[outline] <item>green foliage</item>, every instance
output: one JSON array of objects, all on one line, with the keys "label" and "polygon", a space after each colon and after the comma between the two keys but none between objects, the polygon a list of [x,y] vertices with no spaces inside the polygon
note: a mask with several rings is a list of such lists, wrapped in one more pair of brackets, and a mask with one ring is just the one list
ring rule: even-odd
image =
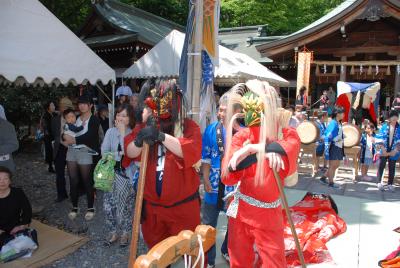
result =
[{"label": "green foliage", "polygon": [[343,2],[343,0],[287,0],[283,1],[279,0],[248,0],[244,1],[240,0],[222,0],[221,7],[221,27],[234,27],[254,25],[265,24],[269,24],[269,30],[268,34],[272,35],[279,34],[288,34],[298,30],[318,19],[327,13],[333,8]]},{"label": "green foliage", "polygon": [[75,88],[63,87],[61,86],[57,88],[49,87],[17,87],[12,86],[8,87],[0,87],[0,102],[4,107],[7,119],[14,124],[17,129],[21,126],[33,126],[39,122],[40,118],[44,111],[43,105],[50,101],[54,101],[56,105],[59,98],[63,96],[73,96],[76,91]]},{"label": "green foliage", "polygon": [[[220,27],[233,27],[269,24],[268,35],[288,34],[298,30],[323,16],[336,6],[343,2],[343,0],[221,0],[221,14]],[[65,24],[72,30],[76,31],[83,25],[91,11],[91,1],[87,0],[39,0]],[[120,1],[134,6],[175,22],[182,25],[186,24],[188,9],[188,0],[120,0]]]},{"label": "green foliage", "polygon": [[68,27],[74,32],[78,30],[84,23],[91,11],[91,0],[40,0],[40,2]]}]

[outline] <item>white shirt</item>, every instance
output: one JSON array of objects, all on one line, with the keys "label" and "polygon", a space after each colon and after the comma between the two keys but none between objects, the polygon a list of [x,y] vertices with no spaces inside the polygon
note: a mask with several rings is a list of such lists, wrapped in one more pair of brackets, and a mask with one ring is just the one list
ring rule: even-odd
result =
[{"label": "white shirt", "polygon": [[372,152],[372,138],[373,140],[372,136],[368,136],[367,134],[366,142],[365,157],[366,158],[371,158],[373,157]]}]

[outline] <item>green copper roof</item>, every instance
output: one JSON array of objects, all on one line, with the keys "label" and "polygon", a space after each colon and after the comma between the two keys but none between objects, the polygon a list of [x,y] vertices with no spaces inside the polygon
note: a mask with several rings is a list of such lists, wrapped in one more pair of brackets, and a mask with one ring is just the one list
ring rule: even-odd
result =
[{"label": "green copper roof", "polygon": [[228,28],[222,28],[219,30],[219,34],[218,38],[219,44],[237,52],[239,52],[247,55],[254,59],[260,63],[266,63],[273,61],[267,57],[262,57],[260,53],[256,50],[256,45],[266,43],[281,38],[280,36],[266,36],[267,29],[267,25],[259,25],[257,26],[251,26]]},{"label": "green copper roof", "polygon": [[[184,32],[184,27],[180,25],[130,5],[125,4],[115,0],[105,0],[101,3],[95,4],[94,6],[96,13],[103,17],[103,19],[111,25],[111,26],[129,34],[135,34],[138,41],[140,41],[150,45],[154,45],[163,39],[171,30],[176,29]],[[103,41],[109,41],[110,36],[105,36]],[[100,37],[94,41],[98,43],[103,39]],[[94,40],[88,40],[92,42]],[[114,37],[118,39],[119,37]]]}]

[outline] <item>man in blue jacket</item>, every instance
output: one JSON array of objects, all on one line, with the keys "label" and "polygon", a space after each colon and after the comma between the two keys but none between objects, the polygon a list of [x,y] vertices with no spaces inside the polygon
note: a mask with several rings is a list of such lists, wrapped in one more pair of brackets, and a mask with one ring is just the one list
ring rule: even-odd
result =
[{"label": "man in blue jacket", "polygon": [[[222,199],[224,196],[233,190],[233,186],[226,186],[221,183],[221,162],[224,154],[225,136],[225,130],[224,126],[228,99],[226,92],[219,100],[218,117],[218,121],[211,124],[204,131],[202,139],[202,170],[205,190],[204,201],[202,205],[202,220],[203,224],[212,225],[210,226],[216,227],[220,210],[224,210],[224,203]],[[214,245],[208,252],[208,267],[215,267],[216,249]],[[229,261],[227,245],[227,233],[223,244],[221,248],[221,252],[224,258]],[[241,111],[241,106],[234,107],[236,113]],[[235,123],[234,129],[238,130],[240,127],[238,123]]]}]

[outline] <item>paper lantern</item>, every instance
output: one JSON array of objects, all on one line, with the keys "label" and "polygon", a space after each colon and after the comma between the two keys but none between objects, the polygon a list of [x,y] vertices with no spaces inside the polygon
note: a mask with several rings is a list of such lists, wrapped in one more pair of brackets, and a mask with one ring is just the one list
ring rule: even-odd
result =
[{"label": "paper lantern", "polygon": [[367,72],[368,75],[372,75],[372,66],[369,66]]},{"label": "paper lantern", "polygon": [[377,64],[375,67],[375,74],[377,75],[379,72],[379,67]]},{"label": "paper lantern", "polygon": [[336,65],[333,65],[332,74],[336,74],[337,73],[336,69]]}]

